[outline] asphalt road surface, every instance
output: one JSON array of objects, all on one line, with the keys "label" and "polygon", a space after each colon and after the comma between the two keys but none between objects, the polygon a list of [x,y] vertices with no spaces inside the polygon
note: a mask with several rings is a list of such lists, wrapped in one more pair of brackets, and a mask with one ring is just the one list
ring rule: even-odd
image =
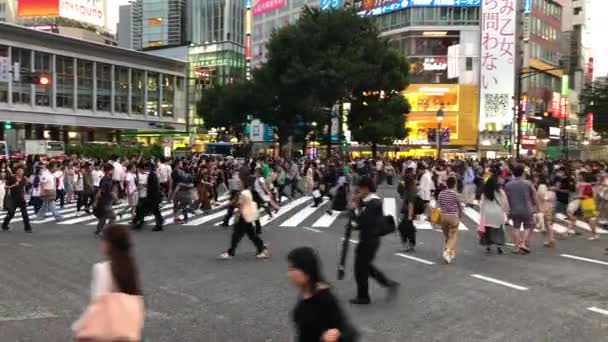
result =
[{"label": "asphalt road surface", "polygon": [[[163,213],[169,223],[164,232],[152,233],[149,229],[134,234],[146,305],[145,341],[258,342],[293,341],[294,335],[289,313],[297,299],[297,292],[287,281],[285,256],[293,248],[306,245],[318,250],[324,264],[325,273],[351,319],[362,333],[362,341],[384,342],[425,341],[551,341],[608,341],[608,257],[603,253],[608,244],[608,232],[603,231],[599,241],[589,243],[584,236],[560,240],[556,249],[543,249],[541,233],[535,233],[532,254],[525,256],[509,254],[487,256],[477,240],[478,210],[468,208],[459,235],[457,259],[447,266],[440,257],[444,238],[426,222],[417,222],[418,234],[417,253],[400,254],[401,245],[397,235],[385,237],[375,264],[402,284],[399,297],[391,302],[385,300],[386,292],[372,281],[373,305],[357,307],[347,304],[347,300],[355,295],[351,255],[346,280],[336,281],[336,266],[346,218],[337,214],[327,215],[324,208],[310,208],[311,198],[302,198],[285,205],[277,217],[270,221],[265,218],[263,238],[272,252],[269,260],[256,260],[253,246],[245,237],[232,261],[220,261],[218,257],[228,246],[231,229],[217,226],[225,209],[221,205],[205,216],[198,214],[186,225],[174,225],[171,209],[165,205]],[[20,220],[11,224],[12,230],[0,234],[0,341],[71,341],[70,326],[84,309],[89,299],[91,265],[102,259],[98,240],[93,237],[94,217],[76,215],[74,206],[68,205],[63,210],[64,221],[57,222],[50,218],[34,225],[34,234],[24,234]],[[384,187],[382,192],[386,213],[396,213],[398,203],[395,191]],[[565,229],[563,221],[558,221],[557,230]],[[352,244],[356,243],[357,235],[353,234]]]}]

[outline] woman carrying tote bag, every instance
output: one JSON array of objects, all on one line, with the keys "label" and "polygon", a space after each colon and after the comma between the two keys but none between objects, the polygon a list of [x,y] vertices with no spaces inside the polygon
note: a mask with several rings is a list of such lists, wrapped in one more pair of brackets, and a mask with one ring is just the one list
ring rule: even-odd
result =
[{"label": "woman carrying tote bag", "polygon": [[484,187],[480,202],[480,225],[483,225],[480,230],[482,232],[485,227],[485,232],[481,235],[480,244],[486,247],[486,252],[490,254],[492,245],[496,245],[497,253],[502,254],[502,247],[505,243],[505,239],[504,226],[510,209],[506,195],[503,190],[499,189],[496,175],[489,178]]}]

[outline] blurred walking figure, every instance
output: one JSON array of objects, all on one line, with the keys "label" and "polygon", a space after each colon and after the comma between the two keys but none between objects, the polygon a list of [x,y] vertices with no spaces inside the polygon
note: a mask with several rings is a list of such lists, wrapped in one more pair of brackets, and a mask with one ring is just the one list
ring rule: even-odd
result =
[{"label": "blurred walking figure", "polygon": [[288,280],[299,289],[299,299],[292,313],[292,317],[296,327],[298,342],[355,342],[358,338],[358,334],[349,322],[337,299],[331,290],[331,286],[325,281],[318,256],[311,247],[301,247],[291,251],[287,256],[288,264]]},{"label": "blurred walking figure", "polygon": [[98,223],[96,227],[95,235],[99,236],[107,221],[111,224],[115,222],[116,216],[111,205],[119,199],[116,193],[119,188],[114,187],[112,178],[114,169],[111,164],[107,164],[103,167],[104,177],[101,179],[99,189],[95,203],[95,215],[98,219]]},{"label": "blurred walking figure", "polygon": [[[533,217],[537,207],[536,198],[536,192],[532,184],[528,181],[524,179],[524,166],[518,165],[513,168],[513,173],[514,179],[508,182],[505,187],[510,209],[510,216],[513,222],[512,239],[514,246],[513,252],[524,254],[530,253],[529,241],[535,225]],[[523,225],[523,233],[521,229]]]},{"label": "blurred walking figure", "polygon": [[92,270],[91,293],[91,302],[81,317],[72,326],[77,341],[88,342],[115,341],[134,342],[140,342],[144,319],[144,306],[138,270],[133,256],[131,239],[126,226],[112,225],[104,228],[101,245],[101,249],[107,261],[96,263]]},{"label": "blurred walking figure", "polygon": [[536,215],[541,218],[542,228],[545,232],[546,240],[543,245],[550,248],[555,246],[555,233],[553,229],[553,223],[554,209],[556,205],[556,194],[549,189],[545,181],[541,181],[537,191],[536,198],[539,208],[539,213]]},{"label": "blurred walking figure", "polygon": [[505,238],[504,227],[509,210],[509,205],[505,192],[498,187],[497,176],[493,174],[484,185],[484,192],[481,197],[480,204],[480,224],[485,231],[481,236],[480,243],[486,247],[486,252],[490,254],[492,245],[496,245],[498,255],[503,253],[502,247],[505,243]]},{"label": "blurred walking figure", "polygon": [[238,202],[238,217],[236,221],[231,239],[230,248],[225,252],[220,255],[220,259],[230,259],[235,256],[236,249],[243,236],[246,234],[255,246],[257,250],[256,258],[261,259],[269,258],[269,253],[264,244],[264,243],[257,233],[254,224],[258,218],[258,207],[256,203],[253,199],[252,193],[248,190],[243,190],[240,194]]},{"label": "blurred walking figure", "polygon": [[458,230],[462,213],[461,201],[456,191],[456,178],[450,176],[447,180],[447,189],[440,192],[437,200],[439,205],[441,214],[440,221],[446,242],[444,250],[442,255],[447,264],[452,263],[456,256],[456,247],[458,235]]},{"label": "blurred walking figure", "polygon": [[41,190],[42,205],[37,215],[37,220],[44,220],[46,217],[46,213],[50,210],[56,221],[60,221],[62,218],[57,211],[55,205],[57,194],[56,189],[55,178],[52,173],[49,169],[45,164],[41,164],[40,182]]},{"label": "blurred walking figure", "polygon": [[25,233],[31,233],[32,231],[29,220],[25,198],[25,188],[27,184],[27,180],[24,176],[24,170],[22,166],[17,166],[14,171],[14,174],[9,176],[6,182],[7,200],[4,204],[7,208],[8,212],[5,217],[2,226],[3,231],[9,230],[9,223],[14,216],[18,207],[20,209],[23,220]]}]

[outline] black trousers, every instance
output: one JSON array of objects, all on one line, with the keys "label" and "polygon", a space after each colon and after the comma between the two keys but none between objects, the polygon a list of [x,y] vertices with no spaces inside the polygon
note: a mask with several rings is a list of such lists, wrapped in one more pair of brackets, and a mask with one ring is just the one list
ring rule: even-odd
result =
[{"label": "black trousers", "polygon": [[407,218],[403,218],[399,224],[398,228],[402,243],[405,244],[409,243],[412,247],[416,245],[416,229],[412,221],[408,220]]},{"label": "black trousers", "polygon": [[10,222],[15,215],[17,208],[19,208],[21,212],[22,217],[24,224],[24,228],[26,231],[31,230],[31,227],[27,210],[27,206],[25,201],[20,201],[11,206],[8,207],[8,211],[4,219],[2,226],[3,229],[7,229]]},{"label": "black trousers", "polygon": [[289,180],[288,179],[291,190],[291,197],[295,197],[296,196],[296,192],[298,192],[303,195],[304,193],[304,192],[298,185],[298,181],[297,177]]},{"label": "black trousers", "polygon": [[88,210],[91,206],[94,198],[92,192],[88,191],[81,191],[77,192],[77,211],[80,211],[83,207]]},{"label": "black trousers", "polygon": [[56,200],[58,199],[60,202],[60,208],[64,208],[65,196],[65,191],[63,190],[58,189],[57,191],[56,189]]},{"label": "black trousers", "polygon": [[43,202],[42,198],[38,196],[39,197],[31,197],[30,200],[30,206],[31,204],[34,208],[34,213],[37,214],[38,214],[38,212],[42,206]]},{"label": "black trousers", "polygon": [[362,299],[370,299],[369,290],[369,277],[371,277],[384,287],[390,286],[391,282],[381,271],[372,264],[380,245],[380,239],[375,239],[370,241],[360,242],[355,251],[355,257],[354,270],[357,287],[357,298]]},{"label": "black trousers", "polygon": [[227,208],[227,213],[223,220],[223,225],[228,225],[230,219],[234,213],[237,203],[240,192],[238,191],[233,191],[235,190],[231,191],[231,198]]},{"label": "black trousers", "polygon": [[231,239],[231,243],[230,247],[227,252],[230,255],[234,257],[237,246],[245,234],[252,242],[256,248],[259,255],[264,249],[264,243],[255,231],[254,224],[246,222],[240,219],[234,226],[234,228]]},{"label": "black trousers", "polygon": [[158,203],[147,198],[141,199],[140,197],[140,203],[136,210],[136,215],[133,221],[134,226],[139,229],[143,225],[145,216],[149,213],[151,213],[155,216],[156,227],[162,228],[163,224],[163,218],[160,212],[160,208]]}]

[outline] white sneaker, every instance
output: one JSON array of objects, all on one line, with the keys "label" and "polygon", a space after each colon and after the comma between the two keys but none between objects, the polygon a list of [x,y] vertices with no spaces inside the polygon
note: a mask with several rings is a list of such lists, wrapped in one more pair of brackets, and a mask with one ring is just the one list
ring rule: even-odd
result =
[{"label": "white sneaker", "polygon": [[223,253],[218,257],[223,260],[228,260],[232,259],[232,257],[229,253],[225,252]]},{"label": "white sneaker", "polygon": [[265,259],[269,258],[269,253],[267,249],[264,249],[262,252],[257,255],[256,256],[257,259]]},{"label": "white sneaker", "polygon": [[448,251],[444,251],[442,255],[443,258],[447,264],[450,264],[452,262],[452,258],[451,257],[447,252]]}]

